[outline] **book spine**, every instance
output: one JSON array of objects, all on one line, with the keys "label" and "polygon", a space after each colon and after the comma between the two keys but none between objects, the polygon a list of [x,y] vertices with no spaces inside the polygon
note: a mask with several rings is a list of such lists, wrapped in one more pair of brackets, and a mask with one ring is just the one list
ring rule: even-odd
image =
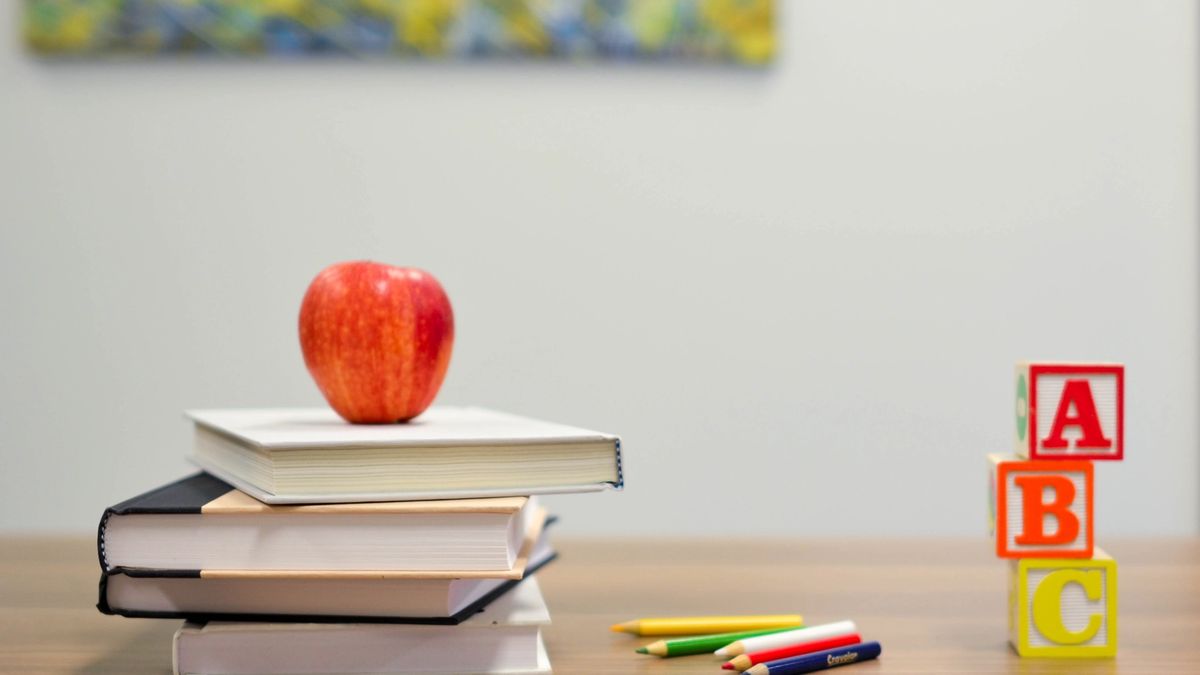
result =
[{"label": "book spine", "polygon": [[105,538],[106,529],[109,518],[114,514],[112,507],[105,510],[98,525],[97,534],[97,556],[102,575],[108,568],[106,557]]},{"label": "book spine", "polygon": [[615,438],[615,456],[617,479],[613,487],[617,490],[622,490],[624,487],[624,478],[622,452],[621,442],[620,438]]},{"label": "book spine", "polygon": [[110,605],[107,598],[108,580],[109,575],[102,570],[99,582],[97,609],[103,614],[110,615],[115,614]]}]

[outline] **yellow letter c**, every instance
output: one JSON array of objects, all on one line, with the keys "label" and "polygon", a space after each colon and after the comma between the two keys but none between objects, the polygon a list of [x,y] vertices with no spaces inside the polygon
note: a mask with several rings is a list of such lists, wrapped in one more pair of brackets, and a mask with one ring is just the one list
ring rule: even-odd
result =
[{"label": "yellow letter c", "polygon": [[1064,587],[1070,583],[1078,583],[1083,589],[1088,599],[1092,601],[1100,601],[1103,587],[1103,573],[1099,570],[1086,571],[1074,569],[1063,569],[1049,573],[1038,586],[1032,598],[1032,610],[1033,620],[1038,631],[1049,640],[1057,644],[1068,645],[1079,644],[1089,641],[1099,630],[1103,620],[1103,613],[1094,613],[1089,618],[1088,624],[1082,631],[1074,632],[1067,629],[1062,622],[1061,609],[1061,598]]}]

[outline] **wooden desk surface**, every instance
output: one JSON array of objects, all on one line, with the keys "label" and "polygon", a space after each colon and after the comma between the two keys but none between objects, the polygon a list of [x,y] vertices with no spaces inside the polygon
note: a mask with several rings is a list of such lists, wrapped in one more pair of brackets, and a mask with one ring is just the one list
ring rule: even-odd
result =
[{"label": "wooden desk surface", "polygon": [[[610,624],[641,616],[675,614],[800,612],[814,623],[852,617],[866,637],[883,643],[883,659],[835,671],[852,675],[876,673],[1200,673],[1200,539],[1115,541],[1105,547],[1119,562],[1120,652],[1116,660],[1066,661],[1019,659],[1006,646],[1006,565],[990,556],[987,540],[748,540],[737,550],[731,543],[691,540],[613,541],[560,539],[561,559],[540,574],[554,621],[546,636],[555,674],[725,672],[707,655],[666,660],[633,654],[633,648],[650,640],[609,633]],[[126,675],[170,673],[170,639],[177,622],[101,616],[94,608],[97,574],[93,543],[85,538],[0,538],[0,673],[109,673]]]}]

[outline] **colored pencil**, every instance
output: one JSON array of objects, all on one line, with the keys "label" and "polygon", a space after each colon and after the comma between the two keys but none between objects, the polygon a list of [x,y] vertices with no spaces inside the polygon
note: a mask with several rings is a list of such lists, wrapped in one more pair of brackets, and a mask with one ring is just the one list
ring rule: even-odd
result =
[{"label": "colored pencil", "polygon": [[721,666],[726,670],[744,671],[753,665],[791,657],[859,643],[863,641],[859,633],[851,633],[830,638],[814,640],[780,648],[761,651],[739,655]]},{"label": "colored pencil", "polygon": [[658,641],[637,649],[637,653],[648,654],[664,657],[671,657],[691,655],[711,652],[736,640],[790,630],[792,627],[783,627],[750,631],[717,634]]},{"label": "colored pencil", "polygon": [[860,662],[877,658],[881,653],[881,643],[872,641],[774,661],[758,664],[744,671],[742,675],[797,675]]},{"label": "colored pencil", "polygon": [[794,628],[804,625],[801,615],[760,615],[758,616],[720,616],[665,618],[652,618],[629,621],[611,626],[611,631],[630,633],[643,636],[689,635],[699,635],[728,632],[738,632],[774,628]]},{"label": "colored pencil", "polygon": [[804,642],[857,632],[857,628],[853,621],[842,621],[814,626],[736,641],[714,652],[718,657],[730,658],[747,653],[779,648]]}]

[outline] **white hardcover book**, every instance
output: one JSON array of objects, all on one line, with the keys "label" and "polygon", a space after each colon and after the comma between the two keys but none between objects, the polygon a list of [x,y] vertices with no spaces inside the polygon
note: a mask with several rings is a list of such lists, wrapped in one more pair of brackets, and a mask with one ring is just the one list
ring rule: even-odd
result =
[{"label": "white hardcover book", "polygon": [[196,426],[192,460],[201,467],[260,500],[272,504],[389,501],[487,497],[592,491],[623,486],[620,441],[618,436],[476,408],[433,407],[408,423],[362,426],[345,422],[330,409],[269,409],[188,411]]},{"label": "white hardcover book", "polygon": [[536,579],[527,580],[477,614],[457,626],[441,626],[365,623],[354,624],[254,623],[211,622],[204,624],[185,623],[175,635],[173,646],[175,675],[275,675],[433,673],[500,673],[509,675],[551,672],[540,629],[551,621]]}]

